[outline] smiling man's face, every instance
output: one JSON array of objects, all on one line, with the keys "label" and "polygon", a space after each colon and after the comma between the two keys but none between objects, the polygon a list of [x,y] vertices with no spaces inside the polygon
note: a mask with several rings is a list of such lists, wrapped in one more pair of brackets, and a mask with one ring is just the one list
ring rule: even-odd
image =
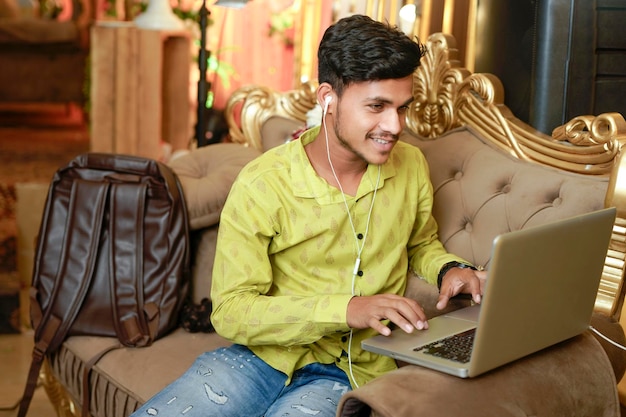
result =
[{"label": "smiling man's face", "polygon": [[370,164],[382,164],[386,162],[405,125],[406,110],[413,99],[412,94],[412,76],[399,79],[390,79],[378,81],[355,83],[345,88],[338,104],[334,119],[334,133],[339,143],[348,151]]}]

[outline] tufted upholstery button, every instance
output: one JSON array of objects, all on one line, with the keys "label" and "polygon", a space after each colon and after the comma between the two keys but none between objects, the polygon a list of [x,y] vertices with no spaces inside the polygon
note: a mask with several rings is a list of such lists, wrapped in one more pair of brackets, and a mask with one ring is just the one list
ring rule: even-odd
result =
[{"label": "tufted upholstery button", "polygon": [[465,225],[464,228],[466,232],[471,233],[473,230],[473,225],[472,223],[468,221]]},{"label": "tufted upholstery button", "polygon": [[562,203],[563,202],[561,197],[558,197],[554,199],[552,204],[553,204],[554,207],[557,207],[561,205]]},{"label": "tufted upholstery button", "polygon": [[511,184],[509,183],[505,185],[502,188],[501,192],[505,194],[510,192],[511,190]]},{"label": "tufted upholstery button", "polygon": [[459,180],[463,177],[463,172],[461,171],[457,171],[454,176],[454,179],[458,181]]}]

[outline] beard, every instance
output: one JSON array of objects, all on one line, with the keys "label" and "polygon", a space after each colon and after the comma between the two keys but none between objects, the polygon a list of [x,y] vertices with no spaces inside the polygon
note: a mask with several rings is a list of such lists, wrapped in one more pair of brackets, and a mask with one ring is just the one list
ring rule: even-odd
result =
[{"label": "beard", "polygon": [[[368,164],[373,164],[378,165],[378,163],[372,161],[365,155],[354,147],[345,137],[342,133],[342,126],[340,122],[341,118],[341,112],[338,105],[336,112],[336,117],[334,118],[333,127],[334,133],[340,145]],[[400,136],[384,132],[368,132],[365,136],[365,141],[370,140],[374,140],[374,138],[378,138],[389,141],[393,139],[396,143]]]}]

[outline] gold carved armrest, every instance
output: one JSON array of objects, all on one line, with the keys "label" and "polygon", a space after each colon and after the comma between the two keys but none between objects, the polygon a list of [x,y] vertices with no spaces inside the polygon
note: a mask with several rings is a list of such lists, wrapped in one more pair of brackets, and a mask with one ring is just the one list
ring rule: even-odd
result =
[{"label": "gold carved armrest", "polygon": [[315,90],[317,86],[315,82],[308,82],[302,84],[299,88],[285,92],[279,92],[267,87],[255,85],[244,86],[234,91],[226,104],[225,115],[232,141],[256,148],[263,151],[263,146],[261,134],[261,129],[264,123],[272,117],[283,117],[305,123],[307,112],[317,105]]},{"label": "gold carved armrest", "polygon": [[604,178],[609,182],[604,206],[615,206],[618,212],[596,302],[596,309],[619,319],[624,297],[624,279],[626,252],[626,161],[622,161],[621,149],[626,140],[626,122],[620,113],[605,113],[596,117],[584,115],[573,119],[564,125],[555,128],[551,136],[538,131],[515,117],[503,103],[503,88],[499,79],[491,74],[473,74],[461,67],[456,59],[455,38],[437,32],[429,37],[426,44],[427,52],[415,73],[414,82],[414,100],[407,114],[407,128],[423,138],[433,140],[449,130],[461,126],[468,126],[480,133],[485,140],[516,158],[580,174]]},{"label": "gold carved armrest", "polygon": [[607,313],[619,320],[626,291],[624,284],[624,277],[626,269],[626,160],[621,152],[616,159],[610,178],[605,203],[607,207],[613,206],[617,208],[617,214],[612,236],[603,271],[601,282],[596,301],[596,309]]}]

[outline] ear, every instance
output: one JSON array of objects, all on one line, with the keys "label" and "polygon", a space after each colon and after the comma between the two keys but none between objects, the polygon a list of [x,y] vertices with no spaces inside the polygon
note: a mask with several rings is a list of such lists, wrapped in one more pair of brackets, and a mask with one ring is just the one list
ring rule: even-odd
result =
[{"label": "ear", "polygon": [[316,93],[318,102],[322,108],[325,115],[328,110],[330,102],[333,100],[333,90],[329,83],[323,83],[319,85]]}]

